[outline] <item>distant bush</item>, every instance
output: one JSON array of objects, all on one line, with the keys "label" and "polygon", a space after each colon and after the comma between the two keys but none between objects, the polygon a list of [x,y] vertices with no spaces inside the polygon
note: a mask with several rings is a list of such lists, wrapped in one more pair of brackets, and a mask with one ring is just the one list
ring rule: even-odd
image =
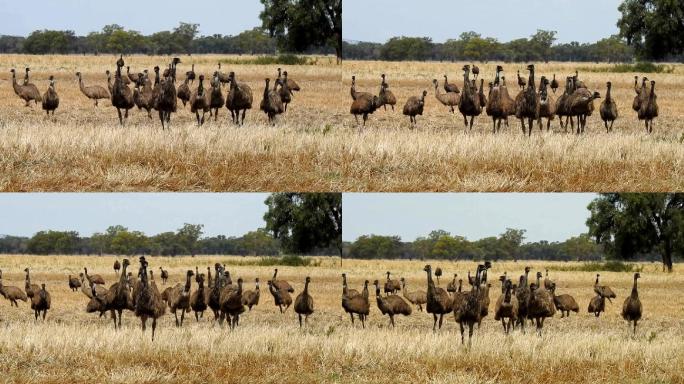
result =
[{"label": "distant bush", "polygon": [[225,64],[241,64],[264,65],[312,65],[316,63],[307,57],[303,57],[291,54],[283,54],[276,56],[261,56],[250,59],[224,59],[220,61]]},{"label": "distant bush", "polygon": [[590,67],[584,67],[578,68],[579,71],[584,72],[600,72],[623,73],[673,73],[676,67],[663,64],[656,64],[649,62],[639,62],[634,64],[616,64],[612,66]]},{"label": "distant bush", "polygon": [[584,263],[580,265],[573,265],[556,267],[548,268],[551,269],[561,271],[571,271],[594,272],[608,271],[611,272],[639,272],[643,269],[634,264],[630,264],[619,261],[609,261],[605,262],[594,262]]},{"label": "distant bush", "polygon": [[287,255],[289,256],[277,257],[264,257],[259,260],[255,265],[264,266],[294,266],[292,267],[310,266],[312,263],[312,259],[298,256],[294,255]]}]

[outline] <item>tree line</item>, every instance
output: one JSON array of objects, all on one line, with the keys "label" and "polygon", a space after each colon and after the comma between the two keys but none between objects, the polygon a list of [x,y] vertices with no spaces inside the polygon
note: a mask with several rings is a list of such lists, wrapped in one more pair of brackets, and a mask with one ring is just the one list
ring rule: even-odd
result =
[{"label": "tree line", "polygon": [[675,258],[684,257],[684,193],[609,193],[600,195],[588,205],[587,232],[560,242],[541,241],[524,243],[525,229],[508,229],[502,234],[473,241],[443,230],[436,230],[411,242],[403,242],[399,236],[364,235],[352,242],[344,242],[344,257],[366,259],[392,259],[396,258],[413,259],[482,260],[547,260],[570,261],[625,260],[660,261],[671,273]]},{"label": "tree line", "polygon": [[264,215],[265,227],[252,231],[238,237],[228,237],[223,235],[203,237],[203,224],[186,224],[174,231],[165,232],[150,236],[140,231],[132,230],[120,225],[110,226],[106,231],[95,233],[90,236],[81,236],[75,231],[57,231],[51,230],[39,231],[30,237],[12,236],[0,237],[0,253],[11,254],[35,254],[100,255],[104,254],[123,255],[135,255],[140,254],[170,256],[193,255],[251,255],[268,256],[282,254],[315,255],[340,255],[342,250],[342,198],[340,193],[273,193],[264,202],[268,209]]},{"label": "tree line", "polygon": [[620,36],[612,36],[593,43],[580,43],[576,42],[556,44],[556,31],[539,30],[528,38],[517,39],[507,42],[499,42],[496,38],[485,37],[475,32],[464,32],[456,39],[450,39],[443,43],[434,43],[430,37],[393,37],[383,44],[367,42],[343,42],[343,51],[346,59],[365,60],[409,61],[492,61],[509,62],[572,61],[595,62],[623,62],[632,61],[635,57],[634,51]]}]

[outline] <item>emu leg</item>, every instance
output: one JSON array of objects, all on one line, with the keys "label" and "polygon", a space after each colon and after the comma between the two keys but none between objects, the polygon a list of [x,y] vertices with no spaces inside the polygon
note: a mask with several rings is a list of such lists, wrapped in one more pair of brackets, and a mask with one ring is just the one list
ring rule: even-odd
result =
[{"label": "emu leg", "polygon": [[439,321],[439,329],[441,330],[442,323],[443,319],[443,314],[440,314]]},{"label": "emu leg", "polygon": [[535,118],[531,117],[529,118],[528,119],[528,137],[531,136],[533,124],[534,119]]},{"label": "emu leg", "polygon": [[462,344],[464,344],[464,334],[465,330],[462,322],[460,323],[459,323],[461,335]]},{"label": "emu leg", "polygon": [[119,108],[117,108],[117,111],[120,122],[120,125],[123,126],[123,120],[121,112]]},{"label": "emu leg", "polygon": [[437,331],[436,330],[437,318],[437,314],[435,313],[433,313],[434,322],[433,323],[433,332]]},{"label": "emu leg", "polygon": [[155,317],[153,317],[152,326],[152,341],[154,341],[154,337],[157,323],[157,318]]},{"label": "emu leg", "polygon": [[181,311],[181,317],[180,324],[182,327],[184,319],[184,315],[186,311],[187,310],[183,309]]},{"label": "emu leg", "polygon": [[474,117],[476,116],[471,116],[471,118],[469,126],[469,130],[472,130],[473,125],[474,121]]},{"label": "emu leg", "polygon": [[[246,114],[246,109],[243,109],[242,117],[242,121],[241,124],[244,125],[244,122]],[[239,112],[238,110],[238,114],[239,116]],[[236,120],[237,122],[237,118],[236,116]]]}]

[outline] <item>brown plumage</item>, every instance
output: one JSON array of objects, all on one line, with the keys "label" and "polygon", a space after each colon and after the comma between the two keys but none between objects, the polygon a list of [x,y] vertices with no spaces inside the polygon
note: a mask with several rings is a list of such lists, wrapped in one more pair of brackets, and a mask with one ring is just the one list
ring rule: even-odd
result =
[{"label": "brown plumage", "polygon": [[[559,118],[560,127],[565,129],[567,133],[568,121],[570,118],[569,114],[569,110],[568,97],[573,93],[572,86],[572,82],[571,77],[566,77],[566,85],[565,89],[563,93],[556,101],[556,114]],[[565,117],[565,124],[563,121],[563,117]]]},{"label": "brown plumage", "polygon": [[208,291],[205,290],[204,281],[204,274],[196,274],[196,281],[198,285],[198,289],[194,292],[192,294],[190,298],[190,307],[195,314],[196,320],[198,322],[200,317],[203,317],[204,312],[208,307]]},{"label": "brown plumage", "polygon": [[[247,110],[252,108],[253,97],[251,88],[245,83],[239,82],[236,80],[234,72],[230,72],[229,76],[230,84],[230,89],[226,98],[226,107],[231,113],[232,121],[236,124],[244,124],[245,115]],[[241,110],[242,112],[242,117],[241,122],[239,116]]]},{"label": "brown plumage", "polygon": [[357,314],[359,318],[362,323],[362,327],[365,328],[365,320],[369,313],[370,306],[369,302],[368,293],[368,286],[369,282],[367,279],[364,283],[364,288],[361,294],[356,295],[352,296],[342,296],[342,306],[346,312],[350,314],[352,325],[354,324],[354,319],[353,315]]},{"label": "brown plumage", "polygon": [[272,284],[279,290],[284,290],[290,293],[294,293],[294,288],[285,280],[278,280],[277,277],[278,269],[276,268],[275,267],[273,276],[271,280]]},{"label": "brown plumage", "polygon": [[221,303],[220,299],[223,288],[224,281],[223,276],[222,270],[220,264],[216,263],[214,267],[216,273],[216,277],[214,281],[207,300],[209,308],[211,309],[214,315],[214,321],[220,320],[220,307]]},{"label": "brown plumage", "polygon": [[471,343],[474,326],[477,322],[478,324],[481,320],[482,307],[481,309],[482,300],[480,275],[485,266],[482,265],[478,265],[476,275],[470,292],[468,292],[463,295],[459,295],[458,300],[455,304],[454,311],[454,318],[459,324],[461,334],[462,344],[464,344],[465,325],[467,325],[469,329],[469,344]]},{"label": "brown plumage", "polygon": [[524,334],[525,330],[525,319],[527,319],[529,302],[530,301],[531,293],[528,277],[529,275],[530,267],[524,267],[525,274],[522,276],[520,276],[520,280],[517,288],[515,292],[519,307],[518,312],[518,319],[517,324],[520,325],[521,329]]},{"label": "brown plumage", "polygon": [[586,125],[586,118],[592,114],[594,110],[594,106],[593,101],[601,97],[598,92],[590,92],[587,88],[578,87],[569,97],[567,101],[570,106],[568,112],[570,117],[576,116],[578,120],[577,130],[576,134],[584,133]]},{"label": "brown plumage", "polygon": [[460,93],[460,91],[457,85],[449,83],[448,80],[446,73],[444,76],[444,88],[445,92],[450,93]]},{"label": "brown plumage", "polygon": [[275,90],[280,97],[281,101],[283,105],[283,113],[287,111],[287,105],[291,102],[292,98],[292,93],[288,87],[287,76],[287,72],[284,72],[284,79],[280,79],[276,80],[276,87],[280,84],[280,88]]},{"label": "brown plumage", "polygon": [[360,293],[356,290],[348,288],[346,278],[346,274],[342,272],[343,284],[343,296],[350,297],[354,296],[359,294]]},{"label": "brown plumage", "polygon": [[418,307],[419,311],[423,312],[423,305],[427,303],[427,292],[420,290],[413,291],[411,292],[407,291],[406,286],[406,281],[402,276],[401,280],[402,286],[402,293],[405,298],[411,303]]},{"label": "brown plumage", "polygon": [[595,282],[594,287],[594,292],[598,295],[602,296],[606,298],[612,303],[611,299],[616,298],[616,295],[609,286],[602,286],[599,284],[599,280],[600,274],[597,273]]},{"label": "brown plumage", "polygon": [[388,315],[390,319],[390,323],[394,329],[395,325],[394,316],[400,314],[408,317],[412,311],[410,305],[400,297],[396,295],[390,295],[384,298],[380,295],[380,288],[378,280],[374,280],[374,284],[376,289],[376,300],[378,308],[383,315]]},{"label": "brown plumage", "polygon": [[146,323],[148,318],[152,318],[152,339],[153,341],[158,318],[164,314],[166,306],[161,300],[161,296],[154,281],[148,280],[147,271],[148,264],[145,257],[140,257],[140,269],[139,273],[140,279],[139,284],[139,289],[137,289],[135,303],[135,315],[140,318],[143,332],[146,330]]},{"label": "brown plumage", "polygon": [[454,113],[455,111],[454,107],[458,105],[461,96],[457,93],[453,92],[440,93],[439,89],[439,85],[437,79],[433,79],[433,83],[435,90],[435,96],[438,101],[443,105],[449,107],[450,112]]},{"label": "brown plumage", "polygon": [[191,92],[189,84],[190,83],[189,72],[186,72],[186,77],[183,83],[178,87],[177,91],[177,95],[178,99],[180,99],[183,104],[183,107],[185,107],[189,101],[191,96]]},{"label": "brown plumage", "polygon": [[225,102],[225,98],[223,95],[221,88],[221,84],[217,77],[215,76],[211,82],[210,102],[209,100],[210,114],[213,110],[214,117],[216,122],[218,118],[218,112],[220,108],[223,108]]},{"label": "brown plumage", "polygon": [[223,84],[225,84],[229,82],[230,81],[229,74],[228,74],[221,72],[221,62],[218,62],[218,71],[216,71],[217,74],[220,82]]},{"label": "brown plumage", "polygon": [[[120,125],[124,126],[124,119],[128,119],[128,111],[134,107],[133,93],[124,80],[121,71],[123,64],[122,57],[117,62],[117,71],[116,69],[114,84],[112,90],[112,104],[117,110],[118,116],[120,121]],[[122,108],[125,112],[123,116],[121,112]]]},{"label": "brown plumage", "polygon": [[[516,116],[521,122],[523,134],[527,133],[529,137],[531,134],[533,121],[537,119],[539,115],[539,111],[540,103],[535,84],[535,68],[533,64],[529,64],[527,68],[530,73],[527,87],[523,86],[523,90],[518,95],[515,100],[516,110]],[[527,120],[529,129],[526,132],[525,120]]]},{"label": "brown plumage", "polygon": [[353,101],[350,109],[350,113],[354,115],[358,126],[358,116],[362,114],[364,128],[369,114],[374,113],[378,106],[379,101],[377,96],[373,96],[369,99],[368,97],[359,97]]},{"label": "brown plumage", "polygon": [[[184,286],[176,286],[168,295],[168,303],[170,310],[174,314],[176,327],[182,326],[184,319],[184,313],[190,311],[191,279],[194,273],[191,269],[186,272],[186,281]],[[177,312],[179,309],[181,313],[181,317],[179,322]]]},{"label": "brown plumage", "polygon": [[517,74],[517,82],[519,86],[522,90],[524,90],[527,84],[527,82],[524,78],[520,76],[520,72],[518,69]]},{"label": "brown plumage", "polygon": [[528,309],[527,318],[535,320],[538,334],[541,336],[545,318],[552,317],[555,315],[556,310],[553,298],[551,292],[540,286],[541,272],[537,272],[537,282],[530,287],[531,293]]},{"label": "brown plumage", "polygon": [[477,80],[479,75],[480,71],[479,67],[474,64],[472,64],[472,73],[474,76],[475,80]]},{"label": "brown plumage", "polygon": [[77,291],[81,286],[81,280],[79,280],[79,278],[70,276],[69,274],[68,279],[69,288],[71,289],[72,293],[73,292]]},{"label": "brown plumage", "polygon": [[18,308],[17,300],[27,302],[28,298],[25,292],[19,288],[14,286],[7,286],[3,285],[2,277],[0,277],[0,293],[3,297],[9,301],[11,306],[13,305]]},{"label": "brown plumage", "polygon": [[432,270],[429,264],[424,267],[424,270],[427,274],[427,293],[426,312],[433,314],[433,331],[436,331],[438,318],[439,314],[439,327],[441,330],[443,315],[451,312],[453,303],[447,292],[443,289],[435,286],[432,276]]},{"label": "brown plumage", "polygon": [[551,121],[555,119],[556,111],[556,105],[555,101],[552,96],[548,94],[548,80],[542,76],[542,78],[539,96],[539,110],[538,125],[541,132],[542,128],[542,119],[546,118],[547,120],[546,128],[549,132]]},{"label": "brown plumage", "polygon": [[191,70],[186,72],[186,79],[190,81],[193,85],[196,78],[196,74],[194,70],[195,66],[194,62],[191,66]]},{"label": "brown plumage", "polygon": [[[504,287],[504,292],[497,300],[495,307],[495,313],[494,320],[501,320],[504,331],[507,335],[509,333],[513,324],[517,321],[518,313],[518,304],[517,299],[512,292],[512,284],[510,280],[505,280]],[[509,322],[505,322],[507,318]]]},{"label": "brown plumage", "polygon": [[577,303],[573,297],[567,294],[555,295],[556,283],[551,283],[550,291],[553,296],[554,304],[557,310],[561,311],[561,318],[565,317],[569,317],[570,310],[577,313],[579,312],[579,307]]},{"label": "brown plumage", "polygon": [[47,91],[43,94],[42,101],[42,109],[45,110],[47,115],[49,116],[51,111],[54,117],[54,111],[58,108],[59,104],[59,97],[56,91],[55,86],[55,81],[52,75],[48,78],[50,82]]},{"label": "brown plumage", "polygon": [[[107,289],[103,285],[97,284],[92,283],[88,281],[87,282],[83,273],[80,273],[80,279],[81,285],[80,283],[81,292],[91,300],[94,296],[103,297],[107,294]],[[95,292],[95,295],[92,293]]]},{"label": "brown plumage", "polygon": [[387,111],[387,105],[391,106],[392,111],[394,111],[394,107],[397,102],[395,95],[388,89],[389,87],[388,83],[386,83],[386,78],[385,74],[382,74],[381,77],[382,78],[381,82],[380,91],[378,97],[378,109],[381,105]]},{"label": "brown plumage", "polygon": [[308,289],[310,281],[310,277],[308,275],[305,280],[305,284],[304,289],[296,298],[294,304],[294,311],[298,314],[300,329],[302,326],[302,317],[304,317],[304,323],[306,324],[308,320],[308,316],[314,313],[314,301],[312,296],[308,293]]},{"label": "brown plumage", "polygon": [[548,269],[545,269],[545,275],[546,273],[544,280],[543,279],[544,288],[548,290],[551,290],[554,285],[554,283],[553,281],[549,279],[548,273]]},{"label": "brown plumage", "polygon": [[97,274],[89,275],[86,267],[84,267],[84,274],[89,283],[104,285],[105,281],[101,275]]},{"label": "brown plumage", "polygon": [[79,80],[79,86],[80,90],[85,96],[94,101],[94,105],[98,107],[98,99],[111,99],[111,92],[105,88],[101,86],[97,85],[89,86],[85,86],[83,82],[81,72],[77,72],[76,75]]},{"label": "brown plumage", "polygon": [[637,284],[637,279],[640,278],[640,273],[634,273],[634,278],[633,287],[630,295],[625,299],[622,310],[622,317],[629,322],[633,322],[633,334],[635,335],[637,323],[642,317],[642,305],[638,295]]},{"label": "brown plumage", "polygon": [[647,95],[646,88],[647,90],[646,83],[649,80],[645,77],[643,77],[641,87],[638,87],[638,76],[634,76],[634,88],[636,95],[633,101],[632,108],[637,114],[641,108],[641,105],[644,99],[644,97]]},{"label": "brown plumage", "polygon": [[151,110],[155,107],[155,102],[154,91],[151,85],[145,84],[144,78],[144,74],[138,74],[138,80],[135,84],[134,99],[136,105],[139,109],[143,109],[147,111],[148,118],[152,118],[151,114]]},{"label": "brown plumage", "polygon": [[556,79],[556,75],[554,73],[550,85],[550,87],[554,93],[554,95],[559,87],[559,83]]},{"label": "brown plumage", "polygon": [[596,317],[599,317],[601,312],[605,312],[605,298],[598,294],[592,298],[588,306],[588,311],[589,313],[593,313]]},{"label": "brown plumage", "polygon": [[428,91],[424,90],[421,97],[411,96],[406,102],[403,108],[403,115],[409,116],[412,127],[417,124],[416,118],[417,114],[422,116],[424,108],[425,102],[425,97],[427,96],[427,92]]},{"label": "brown plumage", "polygon": [[[279,289],[274,285],[272,280],[268,280],[269,291],[272,295],[274,299],[274,303],[279,309],[281,313],[286,312],[289,307],[292,303],[292,299],[290,295],[287,290],[283,289]],[[285,309],[282,309],[284,305]]]},{"label": "brown plumage", "polygon": [[244,290],[242,299],[243,305],[247,306],[251,312],[252,307],[258,305],[260,297],[259,278],[255,278],[255,290]]},{"label": "brown plumage", "polygon": [[[176,65],[181,61],[175,57],[169,67],[169,75],[165,75],[158,88],[153,89],[153,95],[157,89],[154,105],[158,112],[163,131],[169,124],[170,126],[171,114],[177,112],[177,91],[175,86],[176,76]],[[158,68],[156,68],[157,73],[156,76],[158,79]]]},{"label": "brown plumage", "polygon": [[508,114],[504,107],[505,105],[501,90],[502,88],[500,80],[500,73],[504,68],[498,65],[496,68],[495,81],[489,83],[489,90],[488,101],[486,105],[486,114],[492,118],[493,126],[493,134],[499,131],[501,127],[501,122],[507,119]]},{"label": "brown plumage", "polygon": [[[221,295],[221,324],[225,316],[232,330],[239,325],[239,317],[245,310],[242,300],[243,288],[243,282],[242,278],[238,278],[236,288],[225,288]],[[291,305],[291,298],[290,303]]]},{"label": "brown plumage", "polygon": [[29,101],[34,101],[35,105],[42,101],[41,96],[36,86],[32,84],[25,85],[21,85],[17,83],[16,78],[16,73],[15,69],[11,69],[12,77],[13,87],[15,94],[25,101],[25,106],[29,106]]},{"label": "brown plumage", "polygon": [[46,285],[43,283],[38,291],[37,290],[31,299],[31,309],[34,310],[35,320],[37,320],[42,311],[42,318],[44,322],[46,315],[47,311],[51,308],[51,297],[49,293],[46,289]]},{"label": "brown plumage", "polygon": [[159,267],[160,271],[160,276],[162,280],[162,284],[165,285],[167,282],[169,275],[167,270],[165,270],[161,267]]},{"label": "brown plumage", "polygon": [[[606,97],[600,106],[600,114],[601,118],[604,122],[605,127],[607,132],[612,131],[613,123],[617,119],[618,115],[617,105],[611,94],[612,83],[609,81],[607,85]],[[610,121],[610,125],[608,124]]]},{"label": "brown plumage", "polygon": [[40,290],[40,286],[31,283],[30,274],[29,268],[25,268],[26,275],[25,278],[25,286],[24,288],[28,298],[32,298],[34,295],[34,293]]},{"label": "brown plumage", "polygon": [[458,288],[457,279],[457,274],[455,273],[453,277],[453,280],[448,283],[447,286],[447,291],[448,293],[452,293],[457,292]]},{"label": "brown plumage", "polygon": [[[464,118],[464,123],[466,128],[472,129],[474,118],[482,113],[482,109],[480,101],[480,96],[476,89],[473,86],[469,78],[470,71],[470,67],[467,65],[463,67],[464,73],[464,81],[463,90],[459,102],[459,110]],[[468,123],[468,117],[471,116],[470,123]]]},{"label": "brown plumage", "polygon": [[269,89],[270,79],[266,78],[265,81],[265,86],[262,99],[260,106],[260,110],[264,112],[268,117],[269,123],[275,124],[275,117],[280,114],[284,113],[284,109],[282,101],[277,91]]},{"label": "brown plumage", "polygon": [[121,263],[117,260],[116,259],[113,265],[113,269],[115,270],[115,275],[118,276],[121,268]]},{"label": "brown plumage", "polygon": [[130,72],[130,66],[127,66],[127,77],[129,81],[127,84],[133,83],[134,85],[137,81],[138,83],[138,78],[139,78],[137,74],[133,73]]},{"label": "brown plumage", "polygon": [[653,129],[653,119],[658,118],[659,110],[657,100],[657,96],[655,93],[655,81],[651,81],[651,88],[649,93],[644,97],[639,109],[638,116],[639,120],[644,120],[647,133],[652,133]]},{"label": "brown plumage", "polygon": [[401,282],[395,279],[391,279],[390,275],[391,275],[390,271],[386,271],[386,280],[384,286],[384,292],[386,295],[391,294],[395,294],[398,292],[397,291],[401,290]]},{"label": "brown plumage", "polygon": [[[133,310],[134,308],[128,285],[128,281],[126,277],[126,270],[129,265],[128,259],[123,259],[123,271],[120,277],[119,282],[114,284],[109,288],[104,296],[97,295],[95,288],[95,284],[91,285],[94,300],[95,299],[101,301],[101,312],[109,310],[116,329],[121,327],[122,313],[124,309]],[[118,325],[117,322],[117,313],[118,315]]]},{"label": "brown plumage", "polygon": [[[282,74],[285,78],[287,82],[287,87],[291,94],[292,94],[293,91],[300,91],[301,89],[299,85],[291,78],[287,78],[287,71],[283,71]],[[281,79],[281,68],[278,68],[278,79]]]},{"label": "brown plumage", "polygon": [[[357,99],[364,98],[368,100],[373,100],[374,96],[370,93],[364,92],[357,92],[355,87],[356,83],[355,81],[355,77],[353,74],[352,78],[351,89],[351,94],[352,100],[356,101]],[[378,100],[378,104],[379,106],[379,102]]]}]

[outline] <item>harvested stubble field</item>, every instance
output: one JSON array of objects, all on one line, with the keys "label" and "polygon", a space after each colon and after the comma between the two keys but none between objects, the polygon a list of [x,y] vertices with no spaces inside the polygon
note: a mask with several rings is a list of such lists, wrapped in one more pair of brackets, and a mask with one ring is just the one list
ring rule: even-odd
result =
[{"label": "harvested stubble field", "polygon": [[[510,127],[493,136],[491,118],[484,112],[476,118],[472,131],[466,131],[461,113],[453,114],[436,99],[432,80],[437,79],[443,94],[443,74],[449,75],[449,82],[463,89],[463,63],[383,62],[345,61],[343,73],[346,113],[352,101],[349,92],[352,74],[357,78],[357,91],[379,93],[381,73],[385,73],[391,90],[398,99],[395,111],[381,109],[370,115],[360,147],[366,164],[357,183],[368,190],[417,191],[662,191],[678,190],[684,188],[683,167],[684,156],[682,120],[684,109],[679,101],[684,95],[684,67],[676,64],[673,74],[644,74],[655,82],[660,112],[652,135],[646,135],[643,122],[639,121],[631,107],[634,96],[633,83],[635,73],[606,73],[609,64],[561,63],[536,63],[536,82],[544,75],[550,79],[554,73],[562,86],[556,94],[549,92],[555,101],[562,93],[565,77],[579,69],[579,76],[592,91],[597,90],[605,98],[606,82],[611,80],[620,115],[610,135],[606,133],[598,112],[602,99],[595,101],[596,112],[588,120],[587,132],[582,136],[563,132],[556,118],[552,123],[553,132],[540,132],[536,125],[530,139],[522,134],[519,121],[510,118]],[[407,116],[402,115],[403,105],[410,96],[420,96],[423,90],[428,90],[423,116],[418,116],[417,128],[412,130]],[[527,78],[526,64],[503,64],[510,95],[514,98],[519,91],[516,75],[518,69]],[[485,80],[485,96],[489,80],[493,81],[496,63],[479,63],[481,78]],[[345,121],[345,127],[355,127],[354,117],[349,116]]]},{"label": "harvested stubble field", "polygon": [[[176,329],[169,313],[161,320],[156,341],[141,333],[139,322],[130,312],[125,313],[123,329],[115,333],[110,320],[83,313],[87,299],[81,292],[70,293],[65,278],[87,265],[90,273],[101,273],[109,283],[115,279],[112,269],[113,257],[50,257],[2,256],[4,284],[23,285],[23,267],[31,266],[33,283],[46,282],[54,300],[46,322],[34,322],[29,307],[21,302],[19,310],[0,300],[0,370],[5,381],[16,382],[277,382],[406,382],[527,383],[531,382],[616,383],[665,383],[684,382],[681,368],[684,354],[681,286],[684,282],[682,272],[662,273],[658,264],[644,264],[639,289],[645,312],[634,339],[619,315],[623,300],[631,289],[631,273],[602,272],[602,284],[609,285],[619,296],[599,319],[585,312],[592,293],[594,273],[568,271],[581,265],[577,263],[538,262],[495,263],[490,273],[493,280],[505,271],[515,278],[527,264],[535,271],[548,267],[559,293],[569,293],[577,299],[582,311],[566,319],[547,319],[543,337],[536,336],[533,331],[505,336],[492,315],[498,292],[498,283],[491,290],[490,314],[475,333],[471,348],[462,347],[454,318],[448,315],[441,331],[432,334],[432,316],[416,311],[409,318],[397,317],[397,329],[388,328],[388,319],[380,315],[371,291],[371,311],[365,331],[358,323],[353,328],[340,305],[341,284],[340,269],[335,259],[321,259],[321,266],[301,268],[279,267],[279,278],[290,280],[299,294],[306,275],[312,276],[311,290],[317,311],[310,319],[308,330],[300,330],[291,308],[284,316],[279,313],[265,287],[259,305],[243,316],[236,331],[211,326],[209,313],[197,324],[193,316],[182,329]],[[424,261],[344,261],[351,288],[360,289],[364,279],[384,279],[384,271],[391,270],[394,278],[407,277],[409,290],[425,289]],[[249,281],[259,275],[264,286],[273,268],[237,264],[255,262],[254,258],[150,258],[150,266],[156,271],[161,264],[171,272],[170,284],[180,282],[185,270],[225,260],[233,278],[240,276]],[[432,262],[433,267],[440,266],[445,272],[442,287],[455,271],[462,275],[475,268],[475,263]]]},{"label": "harvested stubble field", "polygon": [[[254,98],[253,107],[247,114],[244,126],[237,127],[230,122],[230,113],[225,107],[220,110],[218,123],[211,119],[201,127],[197,127],[195,116],[179,102],[178,113],[172,115],[170,131],[163,132],[156,111],[152,111],[153,119],[149,120],[146,112],[134,108],[125,127],[119,126],[116,110],[108,100],[101,100],[98,108],[80,92],[75,72],[82,71],[85,84],[106,86],[105,70],[115,71],[116,56],[48,56],[0,55],[0,68],[6,68],[0,79],[0,191],[215,191],[336,190],[336,144],[328,138],[338,108],[328,100],[330,94],[340,94],[340,71],[333,57],[309,57],[316,64],[300,66],[236,64],[255,57],[215,55],[181,56],[182,63],[178,67],[179,86],[193,62],[197,76],[204,73],[208,79],[217,68],[217,62],[223,59],[222,72],[235,71],[238,80],[251,86]],[[303,90],[296,92],[286,114],[280,116],[275,127],[269,125],[266,116],[259,110],[264,88],[264,79],[277,77],[277,67],[283,67]],[[25,66],[31,67],[31,80],[43,94],[47,88],[49,75],[55,75],[60,104],[54,118],[47,119],[40,106],[27,109],[12,88],[10,69],[16,67],[21,82]],[[134,74],[148,68],[152,77],[155,64],[165,69],[171,57],[130,56],[124,58]]]},{"label": "harvested stubble field", "polygon": [[[610,135],[605,133],[597,114],[589,118],[588,132],[582,137],[560,132],[556,119],[553,133],[535,131],[530,139],[521,134],[517,121],[497,135],[491,135],[491,121],[484,116],[477,118],[472,132],[466,133],[460,116],[451,114],[435,100],[431,80],[448,72],[451,82],[460,83],[461,63],[420,63],[346,62],[339,68],[331,58],[319,58],[316,65],[284,67],[303,88],[274,127],[267,124],[266,116],[257,111],[265,77],[274,78],[277,66],[223,64],[222,71],[236,70],[239,80],[249,83],[254,93],[255,104],[242,128],[229,124],[226,109],[221,110],[219,123],[211,121],[198,128],[188,108],[173,115],[171,131],[162,132],[157,116],[151,121],[135,108],[127,126],[119,127],[114,107],[104,100],[98,109],[79,91],[74,72],[82,70],[86,84],[106,84],[105,69],[113,70],[115,57],[1,55],[0,68],[8,69],[0,78],[0,191],[413,191],[670,191],[684,188],[684,154],[681,122],[684,112],[679,101],[684,95],[684,67],[677,65],[673,74],[648,74],[656,80],[660,115],[649,137],[631,109],[633,74],[582,71],[579,76],[593,89],[605,93],[605,80],[612,80],[621,116]],[[395,112],[376,111],[362,134],[349,113],[349,86],[352,73],[358,77],[358,90],[378,92],[380,74],[384,72],[399,101]],[[54,118],[47,119],[40,108],[25,108],[12,89],[9,68],[21,69],[31,65],[32,82],[44,93],[49,75],[56,75],[61,104]],[[429,91],[424,116],[418,118],[418,128],[412,130],[400,110],[407,97],[420,94],[424,88]],[[250,57],[209,56],[182,57],[179,73],[183,73],[194,60],[197,73],[213,74],[218,60],[246,60]],[[568,75],[578,67],[601,68],[605,66],[580,63],[538,65],[538,75]],[[127,61],[134,71],[169,62],[169,57],[132,56]],[[515,92],[515,70],[523,65],[506,65],[510,90]],[[494,63],[480,66],[484,79],[492,79]]]}]

